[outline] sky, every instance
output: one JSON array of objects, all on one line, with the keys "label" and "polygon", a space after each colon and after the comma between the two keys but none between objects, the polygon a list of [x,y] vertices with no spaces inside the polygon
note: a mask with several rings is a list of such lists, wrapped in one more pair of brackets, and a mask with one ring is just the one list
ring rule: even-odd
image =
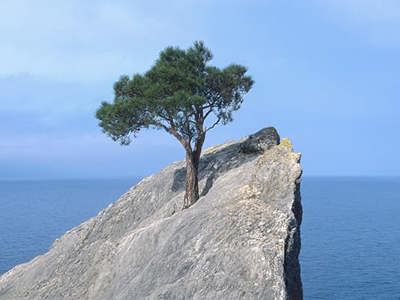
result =
[{"label": "sky", "polygon": [[231,123],[214,129],[207,137],[206,147],[242,137],[268,126],[275,126],[282,137],[290,137],[297,152],[301,152],[304,176],[400,176],[399,138],[400,124],[400,0],[313,0],[305,1],[273,0],[238,0],[102,1],[1,0],[0,7],[0,179],[44,179],[136,177],[152,174],[169,163],[183,158],[183,150],[174,138],[161,131],[143,131],[130,146],[121,146],[102,133],[94,114],[101,102],[113,100],[112,84],[123,74],[143,73],[151,67],[161,50],[169,45],[187,48],[196,40],[203,40],[215,55],[212,63],[222,68],[232,62],[247,66],[255,84]]}]

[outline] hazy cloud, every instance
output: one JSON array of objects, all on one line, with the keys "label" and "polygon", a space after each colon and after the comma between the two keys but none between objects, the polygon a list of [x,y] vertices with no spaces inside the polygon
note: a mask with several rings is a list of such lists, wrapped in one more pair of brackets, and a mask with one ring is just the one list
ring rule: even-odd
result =
[{"label": "hazy cloud", "polygon": [[256,83],[231,125],[218,128],[207,137],[206,146],[248,134],[265,126],[276,126],[281,134],[293,138],[296,149],[305,153],[302,159],[305,174],[400,174],[397,153],[400,141],[392,138],[399,132],[399,96],[398,81],[400,69],[397,50],[400,45],[400,1],[347,0],[279,1],[249,0],[172,0],[168,1],[108,0],[85,1],[17,0],[1,0],[0,5],[0,177],[13,178],[59,177],[141,175],[154,171],[183,155],[180,145],[169,136],[159,131],[146,131],[129,147],[122,147],[101,133],[94,115],[101,101],[112,99],[112,84],[121,74],[147,71],[161,49],[168,45],[189,46],[194,40],[203,39],[216,55],[213,63],[222,66],[234,62],[247,65]]},{"label": "hazy cloud", "polygon": [[5,76],[22,73],[26,73],[36,76],[68,81],[97,81],[113,79],[121,73],[127,70],[141,70],[150,63],[160,48],[168,44],[167,40],[171,41],[184,39],[185,29],[184,23],[189,20],[184,17],[180,19],[180,23],[173,19],[174,14],[165,13],[175,9],[177,13],[185,9],[185,5],[179,5],[173,2],[168,5],[164,4],[151,6],[151,2],[147,3],[136,1],[59,1],[41,0],[37,1],[21,0],[6,0],[0,2],[0,33],[2,46],[0,50],[0,76]]},{"label": "hazy cloud", "polygon": [[365,38],[375,46],[388,47],[400,47],[400,1],[396,0],[316,0],[315,3],[322,7],[328,15],[340,25],[350,29],[360,36]]}]

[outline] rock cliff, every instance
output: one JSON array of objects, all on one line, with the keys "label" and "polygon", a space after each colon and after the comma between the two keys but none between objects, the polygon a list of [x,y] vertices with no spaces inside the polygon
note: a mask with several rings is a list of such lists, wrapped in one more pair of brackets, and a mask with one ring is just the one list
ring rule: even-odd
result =
[{"label": "rock cliff", "polygon": [[145,178],[95,217],[72,229],[56,240],[49,251],[28,263],[17,266],[0,278],[0,300],[23,299],[255,299],[302,299],[302,289],[298,257],[300,248],[300,226],[302,214],[299,189],[301,172],[300,154],[293,152],[291,142],[286,139],[280,141],[275,129],[267,128],[238,142],[231,142],[205,150],[200,163],[200,200],[188,209],[182,210],[185,170],[183,161],[175,162],[158,173]]}]

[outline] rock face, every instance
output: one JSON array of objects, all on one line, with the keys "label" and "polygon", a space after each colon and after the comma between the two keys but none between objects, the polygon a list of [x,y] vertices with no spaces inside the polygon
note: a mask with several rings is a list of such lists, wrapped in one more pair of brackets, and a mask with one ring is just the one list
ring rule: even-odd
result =
[{"label": "rock face", "polygon": [[158,173],[144,179],[95,217],[72,229],[56,240],[49,251],[28,263],[17,266],[0,278],[0,299],[150,299],[302,299],[302,289],[298,257],[300,248],[300,226],[302,214],[299,189],[301,170],[299,162],[300,154],[293,152],[289,140],[279,141],[279,136],[272,127],[241,141],[228,143],[205,150],[200,163],[200,200],[188,209],[181,210],[184,190],[184,162],[175,162]]}]

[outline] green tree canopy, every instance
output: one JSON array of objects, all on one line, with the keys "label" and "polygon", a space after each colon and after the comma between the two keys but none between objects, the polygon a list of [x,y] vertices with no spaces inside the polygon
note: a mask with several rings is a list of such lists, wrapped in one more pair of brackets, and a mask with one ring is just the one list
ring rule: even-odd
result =
[{"label": "green tree canopy", "polygon": [[[232,112],[239,109],[243,101],[243,97],[251,88],[253,84],[251,77],[246,75],[247,70],[244,66],[232,64],[222,69],[208,64],[212,58],[212,53],[205,46],[203,42],[195,42],[193,46],[185,50],[175,47],[168,47],[160,53],[159,57],[149,71],[143,74],[136,74],[131,77],[124,75],[114,84],[115,97],[112,103],[103,102],[96,115],[104,132],[114,140],[126,145],[144,128],[162,129],[173,135],[183,146],[186,152],[187,164],[192,163],[197,177],[197,167],[205,137],[207,132],[219,124],[225,124],[232,121]],[[194,197],[198,198],[198,192]],[[192,202],[198,200],[192,198]]]}]

